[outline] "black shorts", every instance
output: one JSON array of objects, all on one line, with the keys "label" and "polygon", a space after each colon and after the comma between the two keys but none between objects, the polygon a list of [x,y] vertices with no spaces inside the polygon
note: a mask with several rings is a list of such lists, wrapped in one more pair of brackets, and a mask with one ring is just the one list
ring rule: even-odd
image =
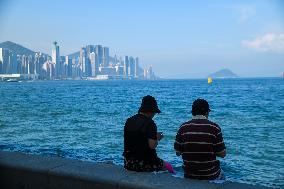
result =
[{"label": "black shorts", "polygon": [[128,170],[140,172],[146,172],[161,171],[163,168],[163,160],[159,158],[158,157],[154,163],[145,163],[145,161],[141,160],[128,159],[124,158],[124,168]]}]

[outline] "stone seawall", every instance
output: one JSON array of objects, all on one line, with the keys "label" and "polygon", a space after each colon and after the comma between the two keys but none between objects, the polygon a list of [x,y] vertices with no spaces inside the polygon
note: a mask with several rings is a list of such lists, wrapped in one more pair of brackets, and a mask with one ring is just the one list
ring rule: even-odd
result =
[{"label": "stone seawall", "polygon": [[266,187],[230,182],[226,182],[222,184],[217,184],[206,181],[201,181],[188,179],[176,178],[167,173],[161,173],[157,174],[151,173],[138,173],[124,170],[123,167],[110,164],[96,163],[84,161],[60,158],[56,157],[48,157],[37,155],[33,155],[16,152],[12,152],[0,151],[0,189],[36,189],[40,188],[47,189],[87,189],[91,188],[102,189],[128,189],[132,188],[139,189],[207,189],[235,189],[239,188],[244,189],[269,189]]}]

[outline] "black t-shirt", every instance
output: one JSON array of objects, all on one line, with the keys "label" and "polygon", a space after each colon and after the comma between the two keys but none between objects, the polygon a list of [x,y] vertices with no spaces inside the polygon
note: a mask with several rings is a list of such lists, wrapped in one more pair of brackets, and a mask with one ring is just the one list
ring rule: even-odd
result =
[{"label": "black t-shirt", "polygon": [[137,114],[133,116],[127,119],[127,120],[124,127],[124,151],[123,156],[128,159],[142,160],[146,162],[147,163],[154,163],[157,161],[157,157],[156,150],[150,148],[148,143],[148,139],[152,139],[157,140],[157,127],[153,120],[141,114]]}]

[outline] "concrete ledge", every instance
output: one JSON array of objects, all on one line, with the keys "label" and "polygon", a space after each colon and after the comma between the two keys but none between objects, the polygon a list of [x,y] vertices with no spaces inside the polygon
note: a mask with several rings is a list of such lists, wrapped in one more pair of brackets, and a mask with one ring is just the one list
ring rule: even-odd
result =
[{"label": "concrete ledge", "polygon": [[216,184],[205,181],[201,181],[188,179],[184,179],[172,177],[170,173],[161,173],[157,174],[151,173],[139,173],[130,171],[126,171],[123,167],[110,164],[100,164],[77,160],[66,159],[55,157],[46,157],[37,155],[33,155],[16,152],[10,152],[0,151],[0,188],[23,189],[43,188],[62,189],[79,189],[83,188],[110,189],[128,189],[132,188],[139,189],[174,189],[178,188],[199,189],[217,189],[221,188],[228,189],[234,189],[238,188],[249,189],[267,189],[267,187],[228,182],[221,184]]}]

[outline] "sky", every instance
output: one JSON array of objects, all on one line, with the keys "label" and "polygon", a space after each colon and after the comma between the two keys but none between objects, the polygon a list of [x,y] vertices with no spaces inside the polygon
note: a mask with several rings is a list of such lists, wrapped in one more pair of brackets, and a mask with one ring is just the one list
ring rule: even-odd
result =
[{"label": "sky", "polygon": [[147,68],[152,64],[155,74],[163,78],[175,78],[179,79],[190,78],[203,78],[214,72],[225,68],[229,69],[241,77],[278,77],[284,70],[284,1],[278,0],[247,0],[243,1],[223,0],[202,0],[198,1],[188,0],[63,0],[0,0],[0,42],[11,41],[22,45],[33,50],[51,54],[52,42],[57,41],[60,47],[60,55],[66,55],[76,52],[83,46],[90,44],[100,44],[110,48],[110,55],[139,57],[141,67]]}]

